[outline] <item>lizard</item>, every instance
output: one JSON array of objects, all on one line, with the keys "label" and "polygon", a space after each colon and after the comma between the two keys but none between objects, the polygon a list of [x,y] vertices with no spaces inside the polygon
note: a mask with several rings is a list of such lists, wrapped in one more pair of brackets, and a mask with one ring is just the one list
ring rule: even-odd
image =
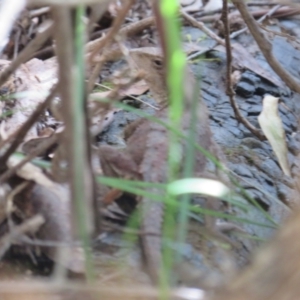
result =
[{"label": "lizard", "polygon": [[[168,129],[162,125],[145,118],[143,118],[130,124],[125,131],[125,139],[127,143],[127,147],[120,155],[121,159],[112,161],[111,157],[115,157],[111,146],[101,146],[99,151],[102,162],[104,175],[119,176],[116,174],[129,174],[135,179],[137,175],[143,181],[155,183],[163,183],[167,182],[168,166],[167,167],[168,153]],[[148,272],[153,283],[157,284],[159,280],[159,270],[162,262],[161,247],[161,234],[164,215],[164,204],[144,197],[141,201],[142,211],[141,229],[143,233],[152,233],[142,235],[141,240],[142,247]],[[145,80],[160,109],[155,113],[155,117],[167,123],[168,121],[168,93],[166,81],[166,70],[163,58],[160,52],[159,48],[145,47],[146,48],[132,49],[130,52],[130,56],[137,68],[143,71]],[[212,133],[209,124],[209,116],[207,107],[200,97],[196,114],[198,123],[195,125],[196,137],[195,142],[205,149],[210,151],[214,155],[222,161],[225,161],[218,146],[213,139]],[[191,111],[194,90],[197,86],[196,80],[191,71],[186,66],[184,77],[184,107],[180,129],[185,136],[188,134],[190,122],[192,116]],[[207,164],[207,159],[201,152],[195,152],[194,176],[200,176],[204,174]],[[186,142],[181,141],[182,152],[183,154]],[[147,190],[155,193],[155,189],[151,190]],[[123,168],[125,163],[128,168]],[[180,158],[184,161],[184,157]]]}]

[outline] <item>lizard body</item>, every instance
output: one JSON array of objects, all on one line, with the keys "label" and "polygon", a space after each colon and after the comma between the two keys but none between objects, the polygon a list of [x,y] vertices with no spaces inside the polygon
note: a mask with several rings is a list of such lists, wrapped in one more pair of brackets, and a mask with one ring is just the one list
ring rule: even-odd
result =
[{"label": "lizard body", "polygon": [[[144,181],[164,183],[168,180],[167,176],[168,172],[167,166],[169,145],[168,141],[169,132],[164,126],[144,118],[131,134],[127,141],[128,150],[138,166]],[[166,84],[165,70],[162,57],[156,48],[142,48],[130,51],[131,56],[138,68],[144,70],[144,78],[147,83],[154,98],[161,108],[154,116],[168,124],[168,92]],[[147,268],[153,281],[158,283],[158,271],[162,260],[161,255],[161,237],[164,209],[163,203],[157,202],[144,198],[142,201],[142,232],[152,232],[152,235],[144,235],[142,238],[142,245],[144,250]],[[205,149],[217,154],[217,147],[213,139],[209,124],[208,109],[203,101],[200,97],[196,113],[197,124],[195,126],[196,138],[195,142]],[[184,109],[182,116],[180,130],[186,137],[188,134],[192,115],[191,111],[194,92],[198,87],[194,77],[190,70],[186,66],[184,77]],[[198,150],[195,155],[194,170],[194,175],[199,176],[204,173],[207,161],[206,157],[201,153]],[[184,155],[186,148],[186,141],[181,141],[182,162],[185,158]]]},{"label": "lizard body", "polygon": [[[122,154],[123,159],[127,159],[131,160],[129,171],[131,174],[135,173],[139,174],[139,178],[146,182],[161,183],[167,182],[168,166],[168,148],[169,150],[168,138],[169,134],[167,128],[155,122],[145,119],[141,119],[131,124],[129,132],[126,137],[127,144],[126,157]],[[164,204],[144,197],[141,202],[142,208],[142,219],[141,224],[143,235],[141,240],[147,268],[151,278],[154,283],[158,283],[159,277],[159,271],[162,260],[161,251],[161,235],[164,212]],[[155,117],[168,124],[168,93],[166,83],[164,63],[161,55],[158,49],[154,48],[142,48],[130,50],[130,55],[138,68],[144,71],[144,78],[148,85],[153,96],[161,109],[155,113]],[[203,101],[200,97],[196,114],[197,122],[195,126],[195,142],[222,160],[221,153],[213,139],[209,124],[208,109]],[[184,80],[184,109],[182,116],[180,130],[186,137],[188,134],[192,115],[191,111],[194,92],[198,87],[194,77],[190,70],[186,66]],[[195,153],[194,172],[194,176],[201,176],[205,171],[207,163],[207,159],[203,154],[198,151]],[[184,162],[184,155],[187,141],[181,141],[181,161]],[[111,150],[106,145],[106,150],[100,154],[100,158]],[[124,161],[116,164],[118,165],[124,165]],[[148,192],[155,192],[154,188]],[[117,168],[121,170],[122,166]]]}]

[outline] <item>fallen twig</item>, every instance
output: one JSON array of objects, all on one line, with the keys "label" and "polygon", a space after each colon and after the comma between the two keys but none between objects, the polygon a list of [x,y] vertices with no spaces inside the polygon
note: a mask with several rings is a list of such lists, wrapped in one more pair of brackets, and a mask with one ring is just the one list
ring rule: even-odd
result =
[{"label": "fallen twig", "polygon": [[[154,24],[154,18],[155,17],[151,16],[134,23],[127,25],[126,25],[120,29],[119,34],[123,36],[130,36],[136,34],[140,32],[146,28]],[[86,46],[86,52],[92,52],[99,46],[97,45],[102,45],[100,48],[103,46],[103,41],[106,37],[107,36],[88,42]]]},{"label": "fallen twig", "polygon": [[2,258],[5,253],[14,241],[19,237],[26,233],[34,231],[37,231],[42,224],[43,224],[45,220],[44,219],[41,215],[37,215],[25,221],[22,224],[15,227],[8,233],[1,238],[0,241],[0,258]]},{"label": "fallen twig", "polygon": [[261,140],[265,139],[264,135],[256,128],[246,119],[242,116],[235,100],[235,93],[232,86],[231,76],[232,72],[232,56],[230,38],[230,32],[228,18],[228,13],[227,0],[223,0],[223,10],[221,19],[223,23],[224,27],[225,46],[226,48],[227,65],[226,88],[226,93],[229,97],[231,105],[234,111],[237,121],[241,123],[252,133]]},{"label": "fallen twig", "polygon": [[260,49],[266,60],[275,72],[287,85],[290,88],[300,94],[300,81],[297,80],[292,76],[282,67],[274,56],[272,52],[272,46],[271,44],[261,31],[255,20],[252,15],[248,12],[247,7],[243,1],[237,0],[232,0],[232,1],[240,13],[257,43]]},{"label": "fallen twig", "polygon": [[[268,12],[258,19],[260,20],[256,21],[259,23],[262,23],[266,18],[272,16],[281,6],[279,5],[274,6],[269,12]],[[234,32],[230,35],[230,39],[233,39],[244,32],[247,31],[248,27],[245,27],[241,29],[235,32]]]},{"label": "fallen twig", "polygon": [[180,12],[184,19],[186,20],[193,26],[200,29],[202,31],[207,35],[216,41],[220,44],[224,46],[225,46],[225,43],[223,39],[222,39],[218,36],[206,26],[205,27],[204,23],[198,21],[194,18],[182,10]]}]

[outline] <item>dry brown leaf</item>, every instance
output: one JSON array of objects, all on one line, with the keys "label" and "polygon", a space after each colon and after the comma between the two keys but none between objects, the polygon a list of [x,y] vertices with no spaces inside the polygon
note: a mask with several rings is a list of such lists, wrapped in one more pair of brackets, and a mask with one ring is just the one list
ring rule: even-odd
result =
[{"label": "dry brown leaf", "polygon": [[[13,109],[13,115],[6,120],[6,130],[8,135],[9,135],[16,131],[28,118],[40,103],[44,101],[50,89],[57,80],[57,65],[55,60],[53,59],[46,61],[35,59],[33,59],[20,67],[16,72],[14,81],[15,83],[13,93],[15,94],[19,94],[14,103],[14,107],[9,109]],[[38,136],[36,126],[33,126],[28,133],[27,138],[33,138]]]}]

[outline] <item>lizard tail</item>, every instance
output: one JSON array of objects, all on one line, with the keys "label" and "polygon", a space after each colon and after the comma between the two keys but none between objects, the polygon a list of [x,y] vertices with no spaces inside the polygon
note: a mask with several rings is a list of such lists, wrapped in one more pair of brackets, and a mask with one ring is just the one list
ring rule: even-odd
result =
[{"label": "lizard tail", "polygon": [[162,264],[162,240],[161,236],[163,217],[164,205],[160,202],[155,202],[149,199],[143,199],[142,202],[142,228],[143,234],[142,232],[141,242],[144,256],[145,264],[147,271],[150,276],[152,282],[156,285],[159,283],[159,274]]}]

